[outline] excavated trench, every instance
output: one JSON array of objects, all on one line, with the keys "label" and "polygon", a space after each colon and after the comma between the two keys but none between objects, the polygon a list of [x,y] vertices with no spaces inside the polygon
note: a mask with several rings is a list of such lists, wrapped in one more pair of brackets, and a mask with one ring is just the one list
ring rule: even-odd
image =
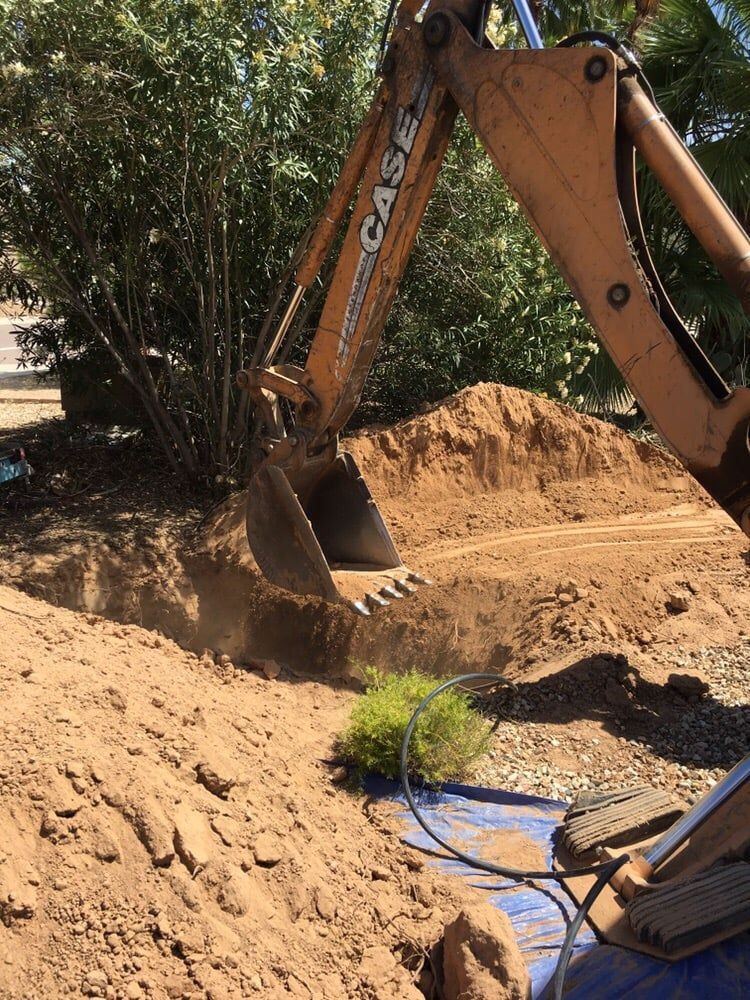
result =
[{"label": "excavated trench", "polygon": [[[415,664],[437,673],[451,673],[468,668],[522,671],[535,663],[569,657],[574,649],[644,647],[663,640],[700,644],[741,634],[750,609],[745,540],[665,453],[604,423],[527,393],[497,385],[479,385],[447,399],[428,412],[388,428],[360,433],[348,441],[408,565],[433,579],[435,584],[363,621],[345,607],[293,596],[269,585],[254,567],[245,539],[243,497],[234,497],[207,523],[199,542],[186,548],[167,529],[123,549],[102,543],[69,546],[62,554],[17,559],[12,580],[31,593],[61,606],[159,630],[188,648],[226,652],[236,663],[269,657],[300,671],[344,675],[354,660],[390,667]],[[677,593],[686,595],[688,610],[677,613],[669,601]]]}]

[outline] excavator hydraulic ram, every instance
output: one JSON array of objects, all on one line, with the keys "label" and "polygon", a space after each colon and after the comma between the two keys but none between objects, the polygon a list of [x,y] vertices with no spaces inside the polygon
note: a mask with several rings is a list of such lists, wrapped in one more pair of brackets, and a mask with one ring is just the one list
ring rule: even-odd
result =
[{"label": "excavator hydraulic ram", "polygon": [[[409,591],[421,578],[405,567],[352,457],[338,449],[337,439],[357,405],[387,317],[437,177],[459,108],[485,147],[652,424],[687,469],[746,532],[750,535],[750,390],[728,388],[677,315],[653,266],[641,225],[635,179],[635,150],[644,159],[746,310],[750,312],[750,240],[652,100],[635,59],[618,45],[543,49],[527,5],[517,0],[530,49],[495,50],[483,34],[488,5],[484,0],[432,0],[419,22],[420,0],[402,0],[382,68],[382,85],[308,245],[299,252],[294,293],[268,349],[238,378],[255,403],[257,460],[248,488],[248,538],[259,565],[271,581],[296,592],[345,601],[364,614]],[[311,288],[352,199],[352,212],[304,369],[287,364],[289,330],[306,288]]]}]

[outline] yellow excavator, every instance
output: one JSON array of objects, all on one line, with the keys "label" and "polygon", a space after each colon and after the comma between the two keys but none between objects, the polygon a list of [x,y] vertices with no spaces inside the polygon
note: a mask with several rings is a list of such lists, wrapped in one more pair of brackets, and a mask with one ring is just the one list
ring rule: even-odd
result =
[{"label": "yellow excavator", "polygon": [[[750,239],[663,115],[635,56],[615,39],[598,32],[583,32],[545,49],[527,0],[512,0],[529,48],[496,49],[485,34],[491,0],[405,0],[391,5],[390,37],[380,68],[382,83],[310,239],[298,249],[294,289],[283,317],[260,354],[260,363],[236,375],[258,415],[247,507],[247,534],[256,563],[271,582],[290,591],[348,604],[363,616],[414,592],[426,580],[404,565],[354,459],[339,447],[338,436],[355,409],[460,110],[489,154],[655,429],[684,466],[750,536],[750,389],[729,389],[685,327],[658,277],[646,243],[637,204],[636,153],[648,167],[717,268],[750,314]],[[645,789],[580,800],[570,811],[557,862],[575,868],[582,857],[605,856],[615,845],[631,859],[614,873],[591,916],[612,939],[674,958],[750,925],[750,757],[685,814],[660,793]],[[312,285],[350,207],[352,212],[304,369],[278,360],[306,289]]]},{"label": "yellow excavator", "polygon": [[[488,0],[431,0],[418,21],[423,0],[402,0],[395,12],[390,40],[381,65],[382,83],[310,239],[301,250],[290,301],[257,366],[238,372],[237,384],[249,393],[258,419],[247,511],[248,539],[257,564],[271,582],[294,592],[347,603],[363,616],[413,591],[424,579],[404,565],[352,456],[339,448],[338,436],[356,407],[460,109],[514,194],[650,421],[673,452],[716,501],[750,534],[750,389],[729,389],[675,312],[652,263],[640,221],[635,172],[635,151],[645,161],[731,288],[750,313],[750,240],[658,107],[635,57],[616,40],[588,31],[545,49],[526,0],[515,5],[530,48],[494,49],[485,36]],[[306,289],[312,285],[353,200],[352,214],[304,369],[276,361]]]}]

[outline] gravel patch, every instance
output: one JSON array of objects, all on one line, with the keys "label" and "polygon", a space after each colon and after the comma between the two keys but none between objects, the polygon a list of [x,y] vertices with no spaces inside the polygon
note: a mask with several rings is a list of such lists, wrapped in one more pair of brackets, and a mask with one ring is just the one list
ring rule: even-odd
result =
[{"label": "gravel patch", "polygon": [[[565,800],[586,789],[608,790],[643,784],[665,789],[690,802],[710,788],[750,750],[750,707],[747,703],[747,679],[750,666],[750,641],[733,648],[711,648],[689,653],[662,654],[659,673],[665,677],[659,684],[633,668],[623,656],[592,657],[557,675],[496,694],[492,707],[500,718],[489,757],[475,776],[478,783]],[[699,676],[708,686],[708,694],[686,696],[666,680],[674,674]]]}]

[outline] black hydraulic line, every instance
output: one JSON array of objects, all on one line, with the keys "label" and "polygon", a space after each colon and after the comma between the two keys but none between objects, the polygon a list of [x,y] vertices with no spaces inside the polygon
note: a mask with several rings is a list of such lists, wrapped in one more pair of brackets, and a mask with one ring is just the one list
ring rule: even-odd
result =
[{"label": "black hydraulic line", "polygon": [[382,62],[386,50],[389,33],[399,0],[390,0],[381,34],[379,46],[379,62]]},{"label": "black hydraulic line", "polygon": [[567,930],[556,966],[552,982],[554,1000],[562,1000],[566,974],[573,951],[574,943],[580,929],[593,904],[608,883],[610,877],[625,861],[621,858],[606,866],[607,870],[598,875],[595,882],[591,887],[577,911]]},{"label": "black hydraulic line", "polygon": [[483,686],[510,683],[500,675],[490,675],[482,673],[471,673],[452,678],[438,686],[421,701],[408,723],[402,740],[400,758],[400,776],[405,796],[414,817],[427,835],[450,854],[472,867],[518,881],[551,880],[561,883],[568,879],[592,875],[597,876],[597,880],[582,903],[568,929],[558,961],[553,982],[555,1000],[562,997],[565,974],[571,955],[575,938],[591,906],[614,873],[623,865],[630,860],[629,855],[624,855],[607,862],[565,871],[546,870],[542,871],[528,871],[496,864],[468,854],[443,839],[428,822],[417,805],[412,792],[408,771],[408,759],[411,737],[420,717],[433,700],[448,689],[472,682],[483,682]]},{"label": "black hydraulic line", "polygon": [[592,30],[585,30],[574,33],[557,43],[556,47],[572,47],[585,42],[598,42],[607,46],[615,51],[618,51],[625,46],[614,35],[602,31]]}]

